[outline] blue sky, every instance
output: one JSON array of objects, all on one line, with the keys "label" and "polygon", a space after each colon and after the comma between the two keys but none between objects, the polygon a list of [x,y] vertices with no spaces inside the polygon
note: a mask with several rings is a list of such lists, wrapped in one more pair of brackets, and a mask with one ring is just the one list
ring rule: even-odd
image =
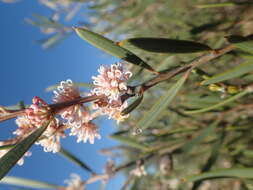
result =
[{"label": "blue sky", "polygon": [[[44,89],[48,86],[59,82],[63,80],[70,79],[77,82],[91,82],[91,76],[96,75],[99,65],[115,63],[116,59],[103,53],[85,42],[75,35],[73,35],[54,48],[48,50],[44,50],[37,44],[33,41],[43,38],[43,34],[40,34],[38,29],[26,23],[23,18],[31,17],[32,12],[44,15],[49,14],[49,10],[33,0],[24,0],[18,3],[12,4],[0,3],[0,61],[1,67],[0,72],[1,82],[0,105],[12,105],[22,100],[29,105],[33,96],[39,96],[49,102],[53,93],[46,93]],[[11,170],[10,175],[40,180],[62,185],[64,180],[68,178],[71,173],[77,173],[87,180],[88,174],[78,167],[67,161],[62,157],[57,154],[45,153],[40,146],[33,146],[31,150],[33,154],[31,157],[25,159],[25,163],[22,167],[16,166]],[[102,172],[103,167],[107,158],[97,153],[99,149],[111,146],[117,144],[106,136],[115,131],[116,126],[112,124],[112,121],[107,120],[103,120],[99,122],[102,139],[95,141],[95,145],[76,143],[75,137],[67,137],[62,142],[62,146],[74,153],[97,172]],[[12,131],[16,128],[14,120],[0,123],[0,139],[1,141],[11,137]],[[118,177],[111,181],[106,189],[118,189],[122,184],[122,177]],[[13,187],[0,185],[0,190],[8,190],[13,189]],[[89,185],[87,189],[97,189],[98,184]]]}]

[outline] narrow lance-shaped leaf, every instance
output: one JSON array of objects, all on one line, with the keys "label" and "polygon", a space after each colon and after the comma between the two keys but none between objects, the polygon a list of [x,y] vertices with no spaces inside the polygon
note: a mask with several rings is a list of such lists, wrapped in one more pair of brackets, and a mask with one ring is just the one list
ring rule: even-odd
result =
[{"label": "narrow lance-shaped leaf", "polygon": [[249,53],[253,54],[253,35],[246,36],[246,37],[234,35],[230,36],[226,37],[226,38],[229,42],[233,44],[238,48]]},{"label": "narrow lance-shaped leaf", "polygon": [[0,182],[2,184],[6,184],[19,186],[32,188],[36,188],[41,189],[41,188],[46,189],[58,189],[59,187],[59,186],[40,181],[28,179],[18,177],[10,176],[5,176]]},{"label": "narrow lance-shaped leaf", "polygon": [[217,74],[207,79],[200,83],[203,85],[206,85],[223,81],[238,77],[245,74],[253,71],[253,59],[250,61],[248,61],[237,66],[231,69],[225,71],[225,72]]},{"label": "narrow lance-shaped leaf", "polygon": [[226,3],[213,3],[207,4],[195,5],[196,8],[216,8],[225,7],[234,6],[237,4],[232,2],[228,2]]},{"label": "narrow lance-shaped leaf", "polygon": [[131,147],[145,151],[148,150],[148,146],[142,143],[138,142],[134,139],[130,137],[126,136],[114,135],[112,135],[109,137],[118,141]]},{"label": "narrow lance-shaped leaf", "polygon": [[[78,82],[74,82],[73,84],[78,87],[81,87],[90,88],[94,87],[94,85],[90,83],[79,82],[78,84]],[[58,84],[54,85],[53,85],[46,88],[45,91],[48,91],[46,92],[51,91],[52,91],[56,89],[58,89],[56,88],[60,85]]]},{"label": "narrow lance-shaped leaf", "polygon": [[9,171],[28,150],[43,133],[46,129],[50,122],[51,121],[47,121],[39,128],[27,137],[17,144],[0,159],[0,179],[2,179]]},{"label": "narrow lance-shaped leaf", "polygon": [[69,33],[62,33],[58,32],[52,35],[47,38],[36,41],[43,46],[42,47],[46,49],[51,48],[55,46],[68,37]]},{"label": "narrow lance-shaped leaf", "polygon": [[[220,134],[218,140],[213,144],[211,154],[207,161],[204,165],[201,170],[201,173],[209,171],[211,168],[215,163],[219,155],[219,152],[221,148],[222,144],[224,140],[225,133],[223,129],[223,131],[221,135]],[[195,181],[193,185],[191,190],[197,190],[200,185],[202,184],[202,180],[197,180],[199,181]]]},{"label": "narrow lance-shaped leaf", "polygon": [[163,38],[130,38],[119,42],[119,45],[125,47],[136,47],[144,50],[147,51],[155,53],[190,53],[210,50],[212,49],[208,46],[204,44],[196,42],[184,40],[180,40]]},{"label": "narrow lance-shaped leaf", "polygon": [[240,98],[250,92],[246,90],[245,90],[241,92],[221,102],[217,104],[201,109],[198,110],[186,111],[183,113],[190,114],[194,114],[201,113],[216,109],[221,107],[236,100]]},{"label": "narrow lance-shaped leaf", "polygon": [[82,28],[75,28],[76,33],[83,39],[91,44],[96,47],[106,52],[107,53],[124,60],[154,72],[154,69],[146,63],[140,58],[136,55],[128,50],[118,45],[113,41],[98,34],[90,31],[86,29]]},{"label": "narrow lance-shaped leaf", "polygon": [[0,150],[10,149],[14,147],[16,145],[14,144],[8,144],[10,145],[6,145],[0,146]]},{"label": "narrow lance-shaped leaf", "polygon": [[137,108],[140,103],[141,103],[143,99],[143,95],[139,95],[130,105],[121,112],[122,115],[125,115],[131,112],[136,108]]},{"label": "narrow lance-shaped leaf", "polygon": [[253,179],[253,168],[231,168],[227,169],[221,169],[208,172],[203,173],[201,174],[189,176],[184,179],[188,182],[193,182],[199,180],[209,179],[222,178],[234,177],[239,178],[248,178]]},{"label": "narrow lance-shaped leaf", "polygon": [[213,133],[215,128],[216,128],[219,121],[216,121],[213,123],[208,127],[202,130],[199,135],[190,141],[185,144],[181,149],[183,152],[187,152],[191,150],[194,146],[198,145],[201,141],[212,133]]},{"label": "narrow lance-shaped leaf", "polygon": [[139,128],[144,129],[150,126],[159,116],[164,109],[166,109],[178,92],[183,85],[188,75],[185,75],[177,81],[166,93],[166,94],[157,100],[155,104],[151,107],[150,111],[146,112],[144,115],[137,124],[136,126],[138,126],[135,128]]},{"label": "narrow lance-shaped leaf", "polygon": [[85,170],[93,174],[95,174],[95,172],[86,164],[74,155],[65,149],[63,148],[62,147],[59,153],[66,158],[75,164],[79,166]]}]

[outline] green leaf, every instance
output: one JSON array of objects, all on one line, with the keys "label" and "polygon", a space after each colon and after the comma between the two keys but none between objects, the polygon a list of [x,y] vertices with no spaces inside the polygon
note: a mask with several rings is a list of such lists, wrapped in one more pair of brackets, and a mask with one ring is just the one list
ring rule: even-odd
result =
[{"label": "green leaf", "polygon": [[232,2],[228,2],[226,3],[215,3],[207,4],[197,5],[194,7],[201,8],[214,8],[225,7],[234,6],[237,4]]},{"label": "green leaf", "polygon": [[134,148],[144,151],[147,151],[148,150],[148,146],[143,143],[140,143],[138,142],[134,139],[127,136],[113,135],[111,135],[110,138],[114,139],[121,142],[122,143]]},{"label": "green leaf", "polygon": [[[209,171],[211,168],[215,163],[218,158],[220,149],[221,149],[222,144],[224,140],[225,133],[223,129],[223,131],[221,135],[219,135],[219,139],[213,144],[211,154],[207,161],[204,165],[201,170],[201,173]],[[199,181],[195,181],[192,187],[192,190],[197,190],[200,185],[202,184],[202,180],[197,180]]]},{"label": "green leaf", "polygon": [[214,122],[208,127],[202,130],[199,135],[188,142],[182,147],[179,149],[182,150],[183,152],[187,152],[189,151],[195,146],[201,142],[202,140],[208,136],[210,136],[211,133],[213,133],[215,128],[216,128],[219,121],[216,121]]},{"label": "green leaf", "polygon": [[[73,83],[75,86],[80,87],[90,88],[94,87],[94,85],[90,83],[86,83],[82,82],[76,83],[77,82]],[[56,88],[60,85],[58,84],[54,85],[53,85],[46,88],[45,91],[50,92],[48,91],[52,91],[56,89],[58,89]]]},{"label": "green leaf", "polygon": [[86,164],[74,155],[65,149],[63,148],[62,147],[59,153],[66,158],[75,164],[79,166],[85,170],[93,174],[95,174],[95,172]]},{"label": "green leaf", "polygon": [[199,180],[211,179],[218,178],[226,178],[230,177],[241,178],[253,178],[253,168],[231,168],[227,169],[221,169],[208,172],[206,172],[201,174],[189,176],[184,179],[188,182],[193,182]]},{"label": "green leaf", "polygon": [[250,35],[245,37],[236,35],[231,35],[233,36],[227,36],[226,38],[229,42],[233,44],[238,48],[249,53],[253,54],[253,35]]},{"label": "green leaf", "polygon": [[185,75],[177,81],[166,93],[165,95],[164,95],[160,98],[156,102],[150,109],[150,111],[146,112],[144,115],[137,124],[136,126],[138,126],[135,128],[139,128],[144,129],[150,126],[159,116],[164,109],[166,109],[178,92],[183,85],[187,77]]},{"label": "green leaf", "polygon": [[36,188],[41,189],[41,188],[46,189],[58,189],[59,187],[59,186],[52,184],[47,183],[39,181],[27,179],[18,177],[10,176],[5,176],[0,182],[2,184],[6,184],[19,186],[32,188]]},{"label": "green leaf", "polygon": [[0,146],[0,150],[10,149],[14,147],[16,145],[14,144],[8,144],[10,145],[6,145]]},{"label": "green leaf", "polygon": [[131,39],[127,39],[120,42],[119,45],[124,47],[127,46],[133,46],[144,50],[149,52],[158,53],[190,53],[211,50],[211,48],[207,45],[196,42],[184,40],[179,40],[163,38],[129,38]]},{"label": "green leaf", "polygon": [[136,55],[128,50],[118,45],[113,41],[98,34],[83,28],[75,28],[76,33],[84,40],[85,40],[94,46],[106,52],[107,53],[124,60],[149,70],[152,71],[154,71],[154,69],[146,63],[140,58]]},{"label": "green leaf", "polygon": [[41,40],[35,41],[42,45],[42,47],[46,49],[51,48],[55,46],[68,37],[70,35],[67,33],[63,33],[65,34],[61,33],[58,32],[52,35],[47,38]]},{"label": "green leaf", "polygon": [[248,61],[239,65],[234,67],[234,68],[227,70],[225,72],[217,74],[207,79],[202,82],[201,81],[201,85],[206,85],[214,83],[216,83],[227,80],[238,77],[245,74],[253,71],[253,59],[250,61]]},{"label": "green leaf", "polygon": [[0,159],[0,179],[2,179],[9,171],[18,161],[28,150],[43,133],[46,129],[50,122],[51,121],[47,121],[39,128],[27,137],[17,144],[9,151],[2,157]]},{"label": "green leaf", "polygon": [[194,114],[206,112],[212,110],[219,108],[223,106],[240,98],[250,92],[246,90],[245,90],[241,92],[217,104],[201,109],[197,110],[188,111],[184,111],[185,114]]},{"label": "green leaf", "polygon": [[136,96],[138,97],[126,108],[120,113],[123,115],[125,115],[131,112],[136,108],[137,108],[140,103],[141,103],[143,99],[143,95],[138,95],[140,96]]}]

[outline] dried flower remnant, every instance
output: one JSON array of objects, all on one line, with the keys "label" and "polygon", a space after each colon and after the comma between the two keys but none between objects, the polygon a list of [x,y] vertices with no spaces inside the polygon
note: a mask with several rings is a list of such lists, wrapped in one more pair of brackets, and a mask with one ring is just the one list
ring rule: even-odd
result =
[{"label": "dried flower remnant", "polygon": [[93,123],[91,121],[89,122],[85,122],[79,127],[73,127],[72,126],[70,135],[73,136],[77,136],[77,141],[78,143],[82,141],[85,143],[88,139],[91,144],[95,144],[94,143],[95,138],[100,139],[101,139],[101,137],[98,131],[98,127]]},{"label": "dried flower remnant", "polygon": [[[63,119],[67,120],[67,124],[72,125],[79,127],[81,126],[85,116],[87,119],[89,116],[88,109],[82,104],[75,104],[77,105],[70,106],[61,110],[59,114],[60,114]],[[79,90],[73,83],[69,78],[68,80],[64,81],[63,80],[54,92],[54,94],[53,101],[56,103],[62,103],[68,101],[74,100],[78,98],[80,98],[80,92]]]},{"label": "dried flower remnant", "polygon": [[81,180],[81,177],[79,175],[75,174],[71,174],[70,179],[66,180],[65,179],[65,183],[68,185],[65,189],[64,187],[64,190],[84,190],[85,188],[85,182]]},{"label": "dried flower remnant", "polygon": [[[29,151],[28,151],[18,160],[17,164],[21,166],[24,164],[24,157],[29,157],[33,154]],[[6,154],[9,150],[10,149],[4,149],[0,150],[0,158]],[[0,146],[8,145],[11,144],[11,141],[7,140],[8,141],[2,141],[0,142]]]},{"label": "dried flower remnant", "polygon": [[122,121],[128,117],[128,115],[123,116],[121,113],[127,106],[127,103],[124,99],[123,101],[121,96],[127,93],[128,89],[127,84],[127,80],[131,77],[132,73],[130,71],[126,71],[120,63],[116,63],[118,64],[114,64],[109,67],[105,66],[101,66],[98,71],[100,73],[97,77],[93,76],[92,78],[94,81],[95,88],[92,90],[92,94],[101,95],[105,95],[106,97],[96,102],[95,103],[94,108],[96,109],[100,109],[102,114],[107,115],[111,118],[117,120],[117,122],[121,122]]}]

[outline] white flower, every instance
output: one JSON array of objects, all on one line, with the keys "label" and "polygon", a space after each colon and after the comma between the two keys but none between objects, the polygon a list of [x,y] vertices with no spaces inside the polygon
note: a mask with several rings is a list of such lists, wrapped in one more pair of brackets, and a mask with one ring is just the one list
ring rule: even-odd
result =
[{"label": "white flower", "polygon": [[[84,105],[80,104],[75,104],[77,105],[70,106],[64,109],[59,113],[63,119],[67,120],[67,124],[70,125],[82,126],[81,125],[85,117],[88,121],[89,116],[90,118],[88,110]],[[80,98],[80,92],[79,90],[73,83],[69,78],[68,80],[64,81],[63,80],[54,92],[54,96],[53,101],[56,103],[60,103],[69,101],[74,100],[78,98]]]},{"label": "white flower", "polygon": [[33,130],[37,128],[36,126],[31,124],[30,120],[28,119],[26,115],[22,116],[19,116],[15,121],[18,127],[18,129],[16,129],[13,133],[13,134],[19,136],[17,137],[23,138],[30,134]]},{"label": "white flower", "polygon": [[80,176],[76,174],[71,174],[70,178],[71,176],[71,178],[67,180],[65,180],[65,184],[66,182],[68,186],[64,189],[67,190],[84,190],[85,188],[85,183],[82,181]]},{"label": "white flower", "polygon": [[93,82],[95,86],[95,87],[92,92],[97,95],[104,95],[108,97],[109,102],[113,101],[118,101],[120,100],[120,96],[127,92],[127,80],[131,77],[132,73],[124,70],[122,65],[119,63],[115,63],[117,64],[112,64],[110,68],[105,66],[101,66],[98,70],[100,74],[91,78],[95,81]]},{"label": "white flower", "polygon": [[91,144],[95,144],[94,143],[95,138],[100,139],[101,139],[101,137],[98,131],[98,128],[94,123],[90,122],[85,122],[79,127],[72,127],[71,130],[70,136],[77,136],[77,142],[79,142],[83,141],[84,143],[87,142],[88,139]]},{"label": "white flower", "polygon": [[93,94],[100,95],[105,95],[106,97],[95,102],[93,109],[99,109],[102,114],[104,115],[108,115],[109,119],[113,119],[117,121],[118,123],[122,121],[128,117],[130,115],[121,115],[121,112],[128,106],[126,101],[123,101],[121,98],[122,95],[126,94],[128,89],[127,84],[127,80],[131,77],[132,73],[124,70],[122,64],[119,63],[111,65],[111,67],[101,66],[98,71],[100,73],[97,77],[92,77],[94,80],[93,84],[94,82],[95,87],[92,91]]},{"label": "white flower", "polygon": [[49,125],[45,132],[44,131],[42,139],[35,143],[42,146],[44,151],[47,152],[51,152],[55,153],[60,151],[61,146],[60,144],[60,140],[61,136],[63,138],[65,137],[64,130],[64,125],[60,124],[59,120],[55,118]]}]

